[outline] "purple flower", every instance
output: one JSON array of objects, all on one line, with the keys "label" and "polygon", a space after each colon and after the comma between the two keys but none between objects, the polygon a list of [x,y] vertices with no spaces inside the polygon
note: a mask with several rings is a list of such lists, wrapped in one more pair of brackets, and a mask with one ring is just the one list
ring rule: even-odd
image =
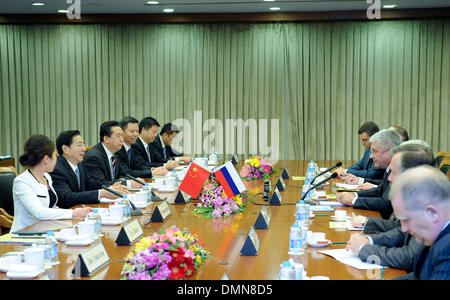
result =
[{"label": "purple flower", "polygon": [[226,203],[223,207],[223,211],[224,215],[229,215],[233,212],[232,211],[229,205],[227,204]]},{"label": "purple flower", "polygon": [[150,274],[146,271],[140,271],[142,272],[137,272],[133,277],[132,279],[135,280],[152,280],[152,278]]},{"label": "purple flower", "polygon": [[221,212],[220,208],[215,208],[213,212],[212,213],[212,217],[219,218],[221,217]]}]

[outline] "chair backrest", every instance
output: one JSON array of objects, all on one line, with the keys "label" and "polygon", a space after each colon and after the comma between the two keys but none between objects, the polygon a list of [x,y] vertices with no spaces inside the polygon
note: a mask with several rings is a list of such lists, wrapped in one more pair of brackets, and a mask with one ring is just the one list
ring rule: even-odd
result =
[{"label": "chair backrest", "polygon": [[441,164],[442,166],[443,161],[446,157],[450,157],[450,152],[441,152],[437,153],[435,158],[436,164],[436,165],[440,170]]},{"label": "chair backrest", "polygon": [[9,215],[13,216],[14,212],[13,191],[12,193],[13,186],[13,182],[17,174],[17,170],[13,167],[0,167],[0,208],[4,209]]},{"label": "chair backrest", "polygon": [[441,165],[439,169],[441,171],[449,178],[450,181],[450,157],[445,157],[442,161]]}]

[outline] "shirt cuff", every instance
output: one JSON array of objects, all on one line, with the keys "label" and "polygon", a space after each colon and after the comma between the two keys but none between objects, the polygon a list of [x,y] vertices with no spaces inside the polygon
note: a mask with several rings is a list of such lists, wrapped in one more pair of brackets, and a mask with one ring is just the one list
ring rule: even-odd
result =
[{"label": "shirt cuff", "polygon": [[358,198],[358,194],[355,192],[353,193],[355,197],[352,202],[352,205],[356,204],[355,203]]},{"label": "shirt cuff", "polygon": [[366,237],[369,241],[369,244],[372,245],[373,245],[373,240],[370,236],[366,236]]},{"label": "shirt cuff", "polygon": [[177,163],[178,161],[179,163],[180,159],[179,157],[175,157],[174,159]]},{"label": "shirt cuff", "polygon": [[359,177],[358,185],[359,183],[359,185],[364,183],[364,178]]},{"label": "shirt cuff", "polygon": [[128,189],[129,189],[133,188],[131,186],[131,180],[126,180],[127,185]]}]

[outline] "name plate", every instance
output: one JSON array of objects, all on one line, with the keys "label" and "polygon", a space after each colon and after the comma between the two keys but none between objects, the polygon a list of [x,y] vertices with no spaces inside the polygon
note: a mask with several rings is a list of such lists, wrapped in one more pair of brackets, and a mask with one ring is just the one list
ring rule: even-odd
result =
[{"label": "name plate", "polygon": [[268,229],[269,225],[270,225],[271,219],[267,209],[264,205],[255,223],[254,228],[259,229]]},{"label": "name plate", "polygon": [[174,203],[180,204],[184,204],[189,202],[191,198],[191,196],[184,192],[180,190],[178,190],[178,192],[175,198]]},{"label": "name plate", "polygon": [[110,259],[108,254],[103,244],[104,243],[99,242],[94,245],[80,254],[79,255],[74,268],[72,272],[75,277],[80,277],[90,276],[102,268],[110,263]]},{"label": "name plate", "polygon": [[258,255],[260,244],[260,242],[256,232],[253,226],[252,226],[249,231],[247,238],[244,244],[240,254],[243,256],[254,256]]},{"label": "name plate", "polygon": [[165,201],[162,202],[156,207],[152,215],[151,220],[153,222],[164,222],[167,217],[171,214],[171,210],[167,202]]},{"label": "name plate", "polygon": [[233,165],[238,164],[239,160],[237,156],[235,155],[233,155],[231,161]]},{"label": "name plate", "polygon": [[290,179],[290,175],[287,169],[288,168],[284,168],[284,169],[281,176],[283,179]]},{"label": "name plate", "polygon": [[277,187],[275,187],[274,191],[270,199],[270,202],[268,202],[272,205],[281,205],[282,199],[281,195]]},{"label": "name plate", "polygon": [[285,191],[286,187],[285,183],[283,179],[283,177],[280,177],[276,185],[276,187],[277,187],[279,191]]},{"label": "name plate", "polygon": [[120,246],[131,245],[144,235],[144,232],[142,228],[139,223],[138,219],[133,219],[133,220],[124,225],[121,229],[115,243]]}]

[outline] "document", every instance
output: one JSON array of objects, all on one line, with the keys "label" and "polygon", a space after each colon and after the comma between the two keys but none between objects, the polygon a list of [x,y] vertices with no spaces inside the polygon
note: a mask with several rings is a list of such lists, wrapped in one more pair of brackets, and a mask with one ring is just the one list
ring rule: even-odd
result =
[{"label": "document", "polygon": [[318,251],[318,252],[332,257],[340,262],[360,270],[379,269],[383,268],[384,267],[380,265],[367,263],[362,261],[350,251],[348,251],[345,249],[335,249],[331,250],[326,250]]},{"label": "document", "polygon": [[292,180],[300,181],[304,181],[305,179],[305,177],[297,176],[292,176]]}]

